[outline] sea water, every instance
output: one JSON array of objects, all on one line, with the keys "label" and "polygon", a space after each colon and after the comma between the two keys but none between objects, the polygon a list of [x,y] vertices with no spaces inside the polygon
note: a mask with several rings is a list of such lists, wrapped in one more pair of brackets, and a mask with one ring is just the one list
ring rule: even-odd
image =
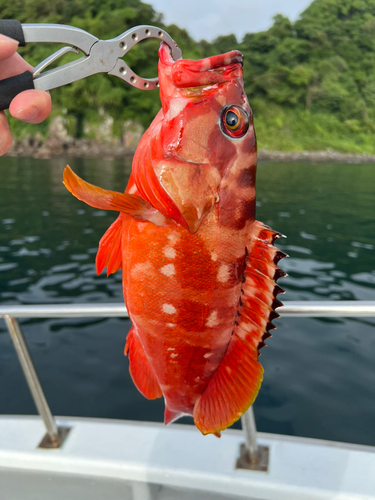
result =
[{"label": "sea water", "polygon": [[[99,239],[116,217],[117,213],[93,209],[73,198],[62,185],[62,170],[68,162],[75,172],[89,182],[108,189],[124,191],[131,166],[121,161],[70,159],[37,160],[26,158],[0,158],[0,304],[38,304],[122,302],[121,271],[107,278],[104,273],[97,277],[94,263]],[[282,300],[375,300],[375,165],[364,165],[261,162],[258,167],[257,186],[257,218],[288,237],[276,243],[291,257],[279,263],[290,276],[278,282],[287,291]],[[375,318],[281,318],[259,359],[265,368],[264,381],[254,407],[258,430],[262,431],[375,445]],[[25,319],[20,322],[53,414],[153,421],[163,421],[163,400],[147,401],[135,388],[128,371],[128,361],[123,354],[126,335],[130,327],[129,319]],[[36,411],[4,323],[0,320],[0,414],[32,414]]]}]

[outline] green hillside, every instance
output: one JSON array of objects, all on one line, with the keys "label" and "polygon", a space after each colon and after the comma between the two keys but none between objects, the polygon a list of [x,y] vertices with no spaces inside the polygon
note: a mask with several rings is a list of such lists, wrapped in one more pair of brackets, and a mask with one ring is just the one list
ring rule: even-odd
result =
[{"label": "green hillside", "polygon": [[[375,0],[314,0],[295,23],[280,15],[275,16],[273,25],[268,31],[247,34],[239,43],[234,35],[220,37],[212,42],[193,40],[186,31],[174,26],[164,26],[160,15],[150,6],[137,0],[13,0],[0,0],[0,18],[14,18],[24,22],[41,22],[71,24],[86,30],[101,38],[113,38],[130,27],[141,24],[154,24],[165,28],[177,42],[186,58],[198,58],[238,48],[245,56],[244,76],[247,94],[254,111],[259,147],[283,151],[322,150],[331,149],[344,152],[375,153],[374,135],[375,125]],[[85,124],[94,124],[100,120],[98,113],[99,108],[114,118],[114,134],[120,135],[122,123],[129,118],[148,126],[160,106],[157,92],[144,92],[132,88],[117,78],[97,75],[53,91],[54,114],[64,113],[70,124],[70,132],[77,136],[85,135]],[[149,41],[134,48],[125,59],[140,75],[156,76],[157,61],[156,52],[158,42]],[[56,49],[56,45],[31,44],[21,52],[29,62],[35,65]],[[20,136],[36,130],[12,120],[12,125]],[[41,127],[46,134],[47,124]],[[65,56],[65,62],[73,56]]]}]

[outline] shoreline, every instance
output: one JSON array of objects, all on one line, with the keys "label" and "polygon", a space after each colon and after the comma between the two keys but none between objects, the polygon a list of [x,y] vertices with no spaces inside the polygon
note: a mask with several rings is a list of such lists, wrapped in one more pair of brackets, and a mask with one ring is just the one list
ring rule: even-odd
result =
[{"label": "shoreline", "polygon": [[[74,139],[69,137],[64,141],[51,137],[43,142],[39,138],[33,137],[27,137],[22,140],[15,140],[12,147],[6,156],[11,157],[32,157],[38,159],[49,159],[54,157],[65,156],[85,158],[101,158],[106,160],[125,159],[129,159],[134,155],[135,147],[127,147],[111,142],[104,143],[88,139]],[[287,162],[309,162],[313,163],[326,162],[346,163],[350,164],[375,163],[375,155],[336,152],[331,150],[321,151],[287,152],[262,149],[258,151],[258,161]]]},{"label": "shoreline", "polygon": [[343,153],[330,150],[322,151],[287,152],[263,150],[258,150],[258,161],[297,162],[303,162],[318,163],[329,162],[354,164],[375,163],[375,155],[348,153]]}]

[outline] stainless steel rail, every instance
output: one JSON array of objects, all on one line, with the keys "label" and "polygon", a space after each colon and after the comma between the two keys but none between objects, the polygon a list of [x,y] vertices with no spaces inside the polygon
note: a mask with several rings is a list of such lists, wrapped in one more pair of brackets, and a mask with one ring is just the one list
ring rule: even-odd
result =
[{"label": "stainless steel rail", "polygon": [[[0,306],[0,317],[10,316],[16,318],[63,318],[104,317],[128,317],[128,313],[124,304],[114,303],[106,303],[102,304],[57,304],[35,305],[12,305]],[[283,317],[375,317],[375,301],[286,301],[283,306],[277,310]]]},{"label": "stainless steel rail", "polygon": [[33,364],[24,338],[19,325],[16,319],[9,316],[5,316],[5,321],[22,368],[36,406],[45,424],[49,436],[52,442],[57,441],[58,431],[56,424],[46,400]]},{"label": "stainless steel rail", "polygon": [[[57,427],[45,397],[17,318],[72,318],[95,317],[128,317],[127,309],[123,304],[115,303],[105,304],[58,304],[36,305],[12,305],[0,306],[0,316],[4,319],[35,403],[45,425],[47,432],[39,446],[43,448],[59,448],[70,430]],[[289,301],[284,304],[280,311],[283,317],[375,317],[375,301],[311,301],[305,302]],[[255,418],[251,407],[246,414],[241,418],[246,444],[241,447],[240,456],[236,467],[267,471],[268,461],[268,449],[257,444]]]},{"label": "stainless steel rail", "polygon": [[286,301],[284,306],[278,309],[283,317],[375,317],[375,301]]}]

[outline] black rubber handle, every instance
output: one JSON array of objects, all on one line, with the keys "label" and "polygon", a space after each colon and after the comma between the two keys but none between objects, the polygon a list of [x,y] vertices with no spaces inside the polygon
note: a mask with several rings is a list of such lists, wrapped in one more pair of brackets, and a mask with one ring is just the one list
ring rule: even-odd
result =
[{"label": "black rubber handle", "polygon": [[17,20],[0,20],[0,33],[18,41],[21,47],[25,46],[25,40],[23,31],[21,23]]},{"label": "black rubber handle", "polygon": [[15,96],[22,92],[26,90],[34,89],[34,84],[33,75],[29,70],[24,73],[4,80],[0,80],[0,110],[8,109],[11,102]]},{"label": "black rubber handle", "polygon": [[0,33],[18,41],[21,47],[25,46],[25,40],[23,31],[22,26],[20,22],[16,20],[0,20]]}]

